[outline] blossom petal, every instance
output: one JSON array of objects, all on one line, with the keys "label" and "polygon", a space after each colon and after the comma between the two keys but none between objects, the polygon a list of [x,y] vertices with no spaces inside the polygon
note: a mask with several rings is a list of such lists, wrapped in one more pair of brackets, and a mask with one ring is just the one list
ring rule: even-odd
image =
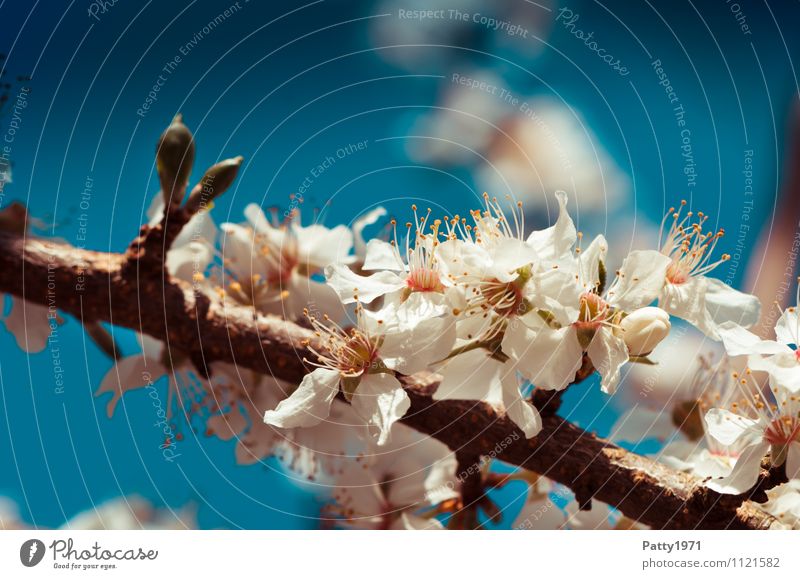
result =
[{"label": "blossom petal", "polygon": [[625,310],[629,311],[649,305],[657,298],[663,289],[666,278],[666,271],[671,262],[670,258],[654,250],[631,251],[624,261],[612,286],[608,292],[608,301],[613,304]]},{"label": "blossom petal", "polygon": [[351,227],[354,237],[354,247],[356,255],[363,262],[367,254],[367,246],[363,236],[363,231],[366,227],[375,223],[382,217],[387,214],[386,208],[379,206],[363,214],[354,221]]},{"label": "blossom petal", "polygon": [[605,328],[598,328],[586,352],[595,368],[601,376],[601,390],[608,394],[613,394],[616,390],[620,377],[621,367],[629,361],[628,349],[624,341]]},{"label": "blossom petal", "polygon": [[448,239],[437,246],[436,253],[439,259],[440,268],[444,274],[448,274],[457,278],[465,274],[482,277],[492,269],[492,259],[485,247],[472,243],[467,243],[459,239]]},{"label": "blossom petal", "polygon": [[531,438],[537,435],[542,429],[542,420],[538,411],[530,402],[523,398],[520,392],[519,383],[514,370],[509,370],[502,380],[503,386],[503,403],[506,412],[506,416],[522,431],[526,438]]},{"label": "blossom petal", "polygon": [[592,290],[596,288],[599,281],[599,272],[600,262],[605,263],[608,249],[608,244],[606,238],[602,235],[597,235],[586,249],[580,253],[577,260],[578,264],[578,274],[581,285],[583,291]]},{"label": "blossom petal", "polygon": [[377,444],[381,446],[388,442],[392,425],[398,420],[403,417],[410,407],[410,399],[397,378],[387,373],[368,374],[362,378],[353,396],[351,403],[355,411],[370,424],[378,428]]},{"label": "blossom petal", "polygon": [[207,243],[197,241],[181,246],[175,246],[168,252],[166,260],[166,265],[168,272],[174,277],[189,282],[194,282],[194,274],[203,274],[214,259],[214,251],[211,245]]},{"label": "blossom petal", "polygon": [[[255,241],[251,230],[234,223],[224,223],[219,226],[222,232],[221,241],[222,252],[226,267],[236,280],[249,280],[254,273],[263,273],[259,265],[259,260],[255,246]],[[266,271],[269,268],[262,268]]]},{"label": "blossom petal", "polygon": [[712,436],[722,444],[727,446],[733,444],[744,436],[752,436],[755,431],[757,425],[756,421],[744,417],[733,413],[725,409],[716,408],[712,408],[705,414],[705,420],[708,432]]},{"label": "blossom petal", "polygon": [[495,246],[491,249],[492,265],[490,270],[482,272],[485,277],[495,277],[501,281],[513,281],[517,276],[517,269],[538,261],[538,255],[535,249],[530,245],[516,238],[504,238]]},{"label": "blossom petal", "polygon": [[769,340],[763,340],[759,337],[746,329],[732,322],[725,322],[718,327],[717,331],[724,344],[726,351],[729,356],[736,356],[754,354],[774,354],[787,351],[787,347],[783,344]]},{"label": "blossom petal", "polygon": [[536,330],[519,321],[509,324],[502,342],[502,351],[516,360],[516,368],[537,387],[546,389],[561,390],[574,380],[575,374],[581,366],[583,351],[573,327],[569,326],[557,330],[548,327],[540,318],[537,323],[538,314],[525,317],[537,326]]},{"label": "blossom petal", "polygon": [[456,324],[451,316],[444,317],[423,319],[412,326],[410,330],[385,335],[380,351],[381,358],[387,366],[404,374],[412,374],[427,369],[430,364],[441,361],[449,355],[455,342],[456,334]]},{"label": "blossom petal", "polygon": [[753,370],[767,372],[770,376],[772,385],[785,388],[793,393],[800,393],[800,361],[794,351],[784,352],[767,357],[755,356],[749,356],[748,361],[749,367]]},{"label": "blossom petal", "polygon": [[785,344],[800,347],[798,343],[798,329],[800,325],[798,321],[798,312],[796,307],[786,309],[781,316],[775,326],[775,332],[779,341]]},{"label": "blossom petal", "polygon": [[443,378],[433,396],[435,400],[459,399],[466,400],[481,400],[496,404],[502,402],[501,387],[499,379],[502,363],[490,357],[484,349],[476,349],[458,355],[446,361],[437,371],[442,374]]},{"label": "blossom petal", "polygon": [[734,289],[721,280],[711,277],[708,280],[708,290],[706,294],[706,307],[714,323],[718,325],[727,322],[734,322],[746,328],[756,324],[761,313],[761,303],[757,297]]},{"label": "blossom petal", "polygon": [[363,269],[368,271],[373,270],[380,270],[401,271],[406,268],[397,248],[393,245],[381,239],[370,239],[366,246],[366,256],[364,262]]},{"label": "blossom petal", "polygon": [[552,314],[555,321],[560,324],[566,326],[577,320],[579,312],[580,297],[583,292],[582,288],[575,282],[575,274],[564,268],[552,268],[544,271],[535,273],[533,277],[526,287],[530,289],[524,297],[536,308],[544,310]]},{"label": "blossom petal", "polygon": [[746,447],[739,456],[733,469],[729,475],[721,479],[713,479],[705,483],[707,487],[719,493],[735,495],[744,493],[753,487],[759,477],[761,461],[769,449],[769,443],[761,442]]},{"label": "blossom petal", "polygon": [[335,290],[343,304],[352,303],[356,301],[368,304],[381,296],[405,287],[405,281],[392,271],[380,271],[368,276],[361,276],[351,271],[346,265],[338,264],[333,264],[326,267],[325,272],[328,285]]},{"label": "blossom petal", "polygon": [[706,295],[708,287],[708,278],[702,277],[693,277],[681,284],[666,283],[657,305],[671,314],[687,321],[714,340],[719,340],[717,329],[706,308]]},{"label": "blossom petal", "polygon": [[300,264],[305,265],[311,270],[320,269],[333,263],[352,263],[355,259],[350,254],[353,244],[353,235],[350,229],[342,224],[331,229],[318,224],[314,224],[307,227],[301,227],[295,224],[293,230],[298,240],[298,260]]},{"label": "blossom petal", "polygon": [[567,202],[567,194],[563,191],[557,191],[556,195],[559,206],[559,214],[555,224],[544,230],[532,232],[526,240],[537,252],[540,258],[548,260],[559,260],[570,254],[577,239],[577,234],[575,226],[566,208]]},{"label": "blossom petal", "polygon": [[295,320],[303,317],[305,308],[319,317],[326,313],[332,320],[338,321],[344,318],[346,312],[342,303],[335,291],[328,284],[319,282],[293,271],[292,276],[286,287],[288,295],[279,302],[275,302],[272,308],[263,305],[259,308],[266,313],[276,313],[288,319]]},{"label": "blossom petal", "polygon": [[304,377],[301,383],[290,397],[280,402],[275,410],[265,411],[264,422],[271,425],[283,428],[305,427],[317,425],[329,416],[331,404],[339,389],[340,374],[336,371],[323,368],[319,368]]}]

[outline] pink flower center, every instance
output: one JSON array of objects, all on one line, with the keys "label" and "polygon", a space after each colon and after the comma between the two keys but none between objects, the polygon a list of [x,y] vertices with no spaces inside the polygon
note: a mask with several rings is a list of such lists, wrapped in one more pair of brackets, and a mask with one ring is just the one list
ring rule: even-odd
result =
[{"label": "pink flower center", "polygon": [[584,293],[580,299],[580,313],[575,325],[578,329],[596,329],[607,319],[609,311],[608,303],[604,299],[598,295],[593,293]]},{"label": "pink flower center", "polygon": [[765,430],[764,438],[769,444],[783,446],[796,441],[800,441],[800,421],[797,417],[785,416],[781,416],[771,422]]},{"label": "pink flower center", "polygon": [[427,268],[415,268],[410,271],[406,282],[409,289],[415,292],[442,292],[444,288],[441,282],[439,274],[436,270]]},{"label": "pink flower center", "polygon": [[691,276],[690,270],[679,260],[673,260],[671,264],[667,267],[666,277],[669,282],[675,285],[680,285],[686,283]]}]

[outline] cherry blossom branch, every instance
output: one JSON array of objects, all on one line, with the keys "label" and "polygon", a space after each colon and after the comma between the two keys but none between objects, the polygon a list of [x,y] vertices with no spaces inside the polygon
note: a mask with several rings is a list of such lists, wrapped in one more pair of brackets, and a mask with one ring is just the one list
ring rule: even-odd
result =
[{"label": "cherry blossom branch", "polygon": [[[256,314],[253,310],[224,303],[199,292],[189,284],[169,277],[163,265],[167,249],[189,217],[173,206],[159,225],[145,226],[125,254],[105,253],[77,249],[64,243],[0,232],[0,290],[77,316],[82,323],[106,322],[148,334],[188,354],[202,373],[215,361],[229,362],[296,383],[308,372],[302,358],[314,358],[306,344],[315,337],[311,331],[282,319]],[[438,377],[428,373],[401,377],[412,404],[402,423],[441,441],[462,457],[492,456],[505,462],[538,473],[572,489],[583,508],[594,498],[617,507],[628,517],[656,528],[703,529],[766,529],[776,521],[743,496],[722,496],[704,487],[699,479],[628,451],[584,431],[555,415],[559,397],[537,395],[537,403],[543,410],[543,429],[535,438],[527,440],[513,423],[482,402],[432,400]],[[763,500],[763,489],[777,483],[774,474],[765,474],[754,492]]]}]

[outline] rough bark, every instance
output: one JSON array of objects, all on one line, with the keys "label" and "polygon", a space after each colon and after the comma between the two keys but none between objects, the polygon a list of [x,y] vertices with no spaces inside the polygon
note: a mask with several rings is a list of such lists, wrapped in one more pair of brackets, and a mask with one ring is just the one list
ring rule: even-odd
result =
[{"label": "rough bark", "polygon": [[[49,240],[0,233],[0,290],[71,314],[85,322],[106,322],[144,332],[186,352],[203,373],[213,361],[230,362],[297,383],[308,370],[302,360],[313,356],[303,342],[315,338],[309,330],[285,320],[255,314],[252,309],[227,305],[194,291],[190,284],[170,278],[163,268],[163,257],[173,236],[187,220],[178,210],[169,214],[166,235],[162,226],[146,227],[124,255],[83,250]],[[535,439],[527,440],[515,426],[484,403],[432,400],[437,378],[435,373],[401,377],[412,403],[404,424],[438,439],[462,456],[488,456],[541,474],[572,489],[585,508],[593,497],[617,507],[627,516],[655,528],[706,529],[766,529],[776,521],[744,497],[721,496],[703,487],[697,478],[670,469],[577,428],[554,414],[558,399],[547,400],[543,414],[544,429]]]}]

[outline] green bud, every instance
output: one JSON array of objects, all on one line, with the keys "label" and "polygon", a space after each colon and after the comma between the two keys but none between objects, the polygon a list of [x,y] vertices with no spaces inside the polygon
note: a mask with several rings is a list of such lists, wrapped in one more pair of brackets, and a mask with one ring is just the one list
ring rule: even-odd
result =
[{"label": "green bud", "polygon": [[185,205],[186,212],[193,214],[206,207],[229,188],[235,180],[243,160],[242,155],[217,163],[208,169],[199,183],[193,188]]},{"label": "green bud", "polygon": [[161,136],[158,143],[156,152],[157,170],[167,208],[171,203],[177,204],[181,202],[186,189],[195,158],[195,143],[191,131],[183,124],[182,115],[178,114]]}]

